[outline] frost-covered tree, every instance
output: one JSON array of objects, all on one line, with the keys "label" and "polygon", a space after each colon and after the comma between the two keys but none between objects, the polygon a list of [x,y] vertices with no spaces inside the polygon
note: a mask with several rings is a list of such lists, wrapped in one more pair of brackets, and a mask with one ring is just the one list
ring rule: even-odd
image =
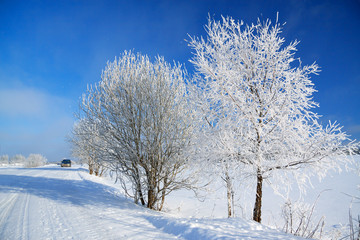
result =
[{"label": "frost-covered tree", "polygon": [[[198,128],[196,131],[196,136],[198,144],[194,144],[191,154],[193,154],[198,166],[201,170],[202,175],[205,180],[205,186],[214,181],[220,180],[226,189],[227,209],[227,217],[234,217],[235,209],[234,203],[235,191],[235,187],[234,185],[237,180],[241,180],[237,177],[238,171],[238,165],[231,154],[220,146],[224,146],[218,142],[223,140],[218,138],[219,125],[212,124],[206,121],[208,118],[204,117],[205,112],[200,109],[196,111],[199,119],[203,118],[204,121],[197,122]],[[191,101],[198,102],[204,100],[202,95],[197,96],[195,95]],[[192,89],[192,93],[198,93],[197,89]]]},{"label": "frost-covered tree", "polygon": [[10,164],[15,165],[24,165],[26,162],[26,157],[20,154],[17,154],[10,159]]},{"label": "frost-covered tree", "polygon": [[353,143],[343,144],[348,140],[346,135],[338,124],[330,123],[324,128],[318,121],[319,116],[311,110],[319,105],[313,101],[312,95],[315,91],[310,75],[319,73],[318,65],[303,66],[300,60],[294,58],[298,41],[292,42],[288,45],[284,45],[285,39],[280,37],[281,25],[277,23],[273,25],[269,20],[250,25],[245,25],[229,17],[223,17],[221,21],[210,20],[206,26],[207,38],[191,38],[189,45],[193,48],[194,54],[191,61],[195,66],[199,76],[195,81],[201,96],[198,106],[203,111],[204,127],[205,135],[211,135],[211,144],[200,143],[199,147],[212,152],[212,159],[217,162],[222,158],[222,162],[236,161],[241,174],[255,178],[256,182],[256,192],[253,216],[254,221],[261,222],[262,188],[264,179],[275,189],[288,186],[290,177],[295,179],[300,187],[306,184],[306,179],[313,174],[323,177],[329,169],[337,168],[340,164],[348,159],[342,157],[346,148],[352,150]]},{"label": "frost-covered tree", "polygon": [[186,175],[187,161],[185,150],[189,144],[192,132],[192,116],[188,101],[184,73],[180,65],[171,66],[161,57],[156,58],[155,62],[151,62],[147,56],[126,52],[113,62],[108,63],[102,74],[102,81],[95,85],[88,88],[88,92],[83,97],[82,106],[82,117],[92,125],[96,125],[98,134],[110,168],[115,171],[127,194],[133,197],[135,201],[152,209],[161,210],[165,200],[165,196],[174,190],[189,186],[190,177]]},{"label": "frost-covered tree", "polygon": [[7,155],[1,155],[0,158],[0,164],[3,165],[8,165],[9,163],[9,156]]},{"label": "frost-covered tree", "polygon": [[81,119],[75,123],[72,131],[72,135],[70,139],[69,139],[72,145],[72,152],[74,156],[80,159],[82,163],[84,163],[88,165],[90,175],[94,173],[97,176],[101,176],[106,170],[106,152],[104,149],[104,143],[103,145],[100,136],[99,138],[98,126],[99,124],[89,122],[87,119]]},{"label": "frost-covered tree", "polygon": [[47,162],[47,158],[40,154],[30,154],[26,160],[24,164],[25,167],[35,167],[44,166]]}]

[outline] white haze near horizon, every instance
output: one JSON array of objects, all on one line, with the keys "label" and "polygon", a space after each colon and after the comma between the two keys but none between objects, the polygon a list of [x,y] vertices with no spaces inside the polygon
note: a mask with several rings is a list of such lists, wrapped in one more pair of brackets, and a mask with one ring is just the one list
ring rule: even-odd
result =
[{"label": "white haze near horizon", "polygon": [[26,156],[32,153],[38,153],[43,155],[50,161],[58,161],[64,157],[70,157],[69,145],[65,140],[70,131],[74,121],[71,108],[71,100],[50,94],[40,89],[32,88],[21,86],[22,87],[0,89],[0,155],[9,155],[9,157],[19,154]]}]

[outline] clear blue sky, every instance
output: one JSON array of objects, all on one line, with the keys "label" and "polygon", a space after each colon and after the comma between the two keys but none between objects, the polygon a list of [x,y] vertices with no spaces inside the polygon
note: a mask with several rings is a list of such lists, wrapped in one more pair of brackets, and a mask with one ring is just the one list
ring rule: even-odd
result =
[{"label": "clear blue sky", "polygon": [[314,111],[324,116],[320,121],[337,120],[353,138],[360,139],[360,0],[326,1],[295,0],[283,1],[229,1],[185,1],[79,1],[30,1],[0,0],[0,155],[7,154],[11,156],[18,154],[41,153],[51,161],[57,161],[65,157],[70,157],[70,146],[65,140],[74,122],[73,113],[77,111],[80,97],[86,90],[86,86],[100,80],[101,72],[107,61],[111,61],[125,50],[133,50],[150,56],[163,55],[167,61],[184,63],[189,73],[193,73],[193,66],[188,61],[191,57],[191,50],[187,45],[188,34],[192,36],[205,36],[204,26],[209,15],[218,20],[222,15],[232,17],[250,24],[259,18],[264,20],[268,18],[275,20],[278,11],[280,23],[286,22],[282,35],[287,41],[300,40],[297,56],[307,65],[315,61],[320,65],[322,72],[312,78],[318,91],[313,97],[321,106]]}]

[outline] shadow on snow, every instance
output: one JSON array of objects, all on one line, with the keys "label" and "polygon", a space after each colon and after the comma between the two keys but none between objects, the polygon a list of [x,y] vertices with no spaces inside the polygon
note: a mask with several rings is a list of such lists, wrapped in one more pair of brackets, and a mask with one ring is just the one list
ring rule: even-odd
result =
[{"label": "shadow on snow", "polygon": [[50,167],[38,167],[34,168],[18,167],[7,167],[7,169],[16,169],[17,171],[21,171],[38,170],[55,171],[61,171],[80,172],[84,172],[89,173],[89,171],[88,170],[84,168],[70,167],[63,167],[57,166],[53,167],[54,166]]},{"label": "shadow on snow", "polygon": [[[139,207],[130,200],[115,193],[113,188],[87,180],[71,180],[42,177],[38,177],[0,174],[0,193],[6,193],[10,192],[15,193],[27,193],[56,201],[82,206],[91,205],[105,207],[110,207],[128,209],[133,209]],[[81,171],[81,169],[66,169],[58,168],[60,169],[46,168],[35,168],[34,170],[50,170],[73,171]]]}]

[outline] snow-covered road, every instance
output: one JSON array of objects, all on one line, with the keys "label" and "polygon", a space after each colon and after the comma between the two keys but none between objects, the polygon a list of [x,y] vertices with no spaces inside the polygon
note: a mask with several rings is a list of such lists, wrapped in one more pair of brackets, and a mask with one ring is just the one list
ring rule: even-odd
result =
[{"label": "snow-covered road", "polygon": [[101,184],[87,180],[82,177],[85,173],[79,169],[60,168],[56,166],[51,168],[19,169],[0,168],[0,239],[125,239],[129,238],[136,239],[172,239],[176,236],[167,234],[158,229],[144,218],[144,209],[131,203],[127,200],[115,195],[111,188]]},{"label": "snow-covered road", "polygon": [[4,240],[9,239],[100,239],[299,239],[267,228],[259,224],[238,219],[194,219],[178,218],[161,213],[151,211],[135,204],[121,195],[110,183],[103,179],[91,176],[84,169],[75,167],[69,168],[64,168],[55,165],[46,167],[29,169],[23,168],[0,168],[0,239]]}]

